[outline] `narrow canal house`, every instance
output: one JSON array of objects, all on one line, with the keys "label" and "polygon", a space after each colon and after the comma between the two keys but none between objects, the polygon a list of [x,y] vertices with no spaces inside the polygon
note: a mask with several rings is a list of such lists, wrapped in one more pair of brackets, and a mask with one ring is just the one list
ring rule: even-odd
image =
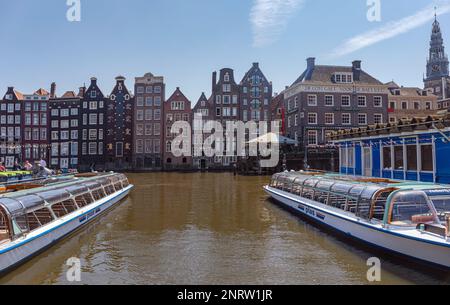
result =
[{"label": "narrow canal house", "polygon": [[404,180],[441,183],[450,183],[450,163],[448,159],[450,152],[450,112],[422,119],[418,118],[407,121],[400,121],[394,124],[379,124],[370,126],[339,131],[329,137],[340,150],[340,172],[344,174]]},{"label": "narrow canal house", "polygon": [[306,69],[296,81],[288,88],[284,92],[286,112],[286,131],[287,137],[298,140],[301,148],[306,147],[304,151],[305,164],[307,163],[314,168],[328,170],[335,168],[333,162],[336,155],[335,149],[326,141],[327,137],[334,131],[346,128],[365,126],[372,124],[380,124],[387,121],[388,97],[389,92],[387,86],[369,74],[362,70],[361,61],[354,61],[351,66],[334,66],[316,65],[315,58],[308,58]]},{"label": "narrow canal house", "polygon": [[105,125],[106,110],[105,105],[106,99],[97,84],[97,79],[92,76],[90,85],[84,93],[81,110],[82,122],[82,142],[79,168],[81,171],[94,170],[101,171],[105,169]]},{"label": "narrow canal house", "polygon": [[24,99],[23,94],[14,89],[14,87],[8,87],[7,91],[0,102],[0,161],[4,163],[5,167],[9,169],[13,167],[16,160],[22,162],[23,160],[21,144],[22,146],[22,104]]},{"label": "narrow canal house", "polygon": [[24,161],[26,160],[32,163],[42,160],[49,162],[49,151],[50,153],[49,136],[48,132],[50,123],[49,116],[49,105],[50,93],[44,89],[41,88],[32,94],[24,94],[22,118],[23,123],[22,154]]},{"label": "narrow canal house", "polygon": [[203,144],[206,139],[209,135],[203,134],[203,129],[206,122],[212,120],[214,117],[214,113],[215,109],[212,95],[208,100],[204,92],[203,92],[195,105],[192,110],[192,114],[193,126],[192,124],[193,136],[192,140],[193,148],[193,168],[203,171],[208,170],[210,166],[214,164],[214,157],[210,157],[206,156],[203,150]]},{"label": "narrow canal house", "polygon": [[[225,130],[227,121],[237,121],[241,120],[239,100],[240,90],[240,86],[235,82],[234,71],[229,68],[220,69],[219,78],[217,80],[217,72],[213,72],[212,81],[212,94],[214,101],[214,111],[212,119],[221,123],[224,128],[224,138],[226,137]],[[228,169],[232,167],[233,163],[237,162],[236,156],[226,156],[226,140],[221,144],[223,151],[222,156],[216,156],[214,159],[214,164],[211,164],[210,168],[223,169]]]},{"label": "narrow canal house", "polygon": [[188,170],[192,168],[192,145],[190,145],[191,139],[190,137],[187,141],[189,143],[184,143],[184,145],[189,145],[190,149],[190,155],[176,156],[172,153],[172,142],[179,134],[170,132],[174,123],[182,121],[186,122],[192,127],[192,117],[191,102],[182,92],[178,86],[173,94],[169,98],[168,100],[164,102],[165,125],[165,130],[164,141],[165,145],[164,150],[164,170]]},{"label": "narrow canal house", "polygon": [[119,75],[116,79],[116,84],[106,102],[106,169],[119,171],[132,169],[132,154],[133,132],[133,116],[134,98],[125,85],[125,77]]},{"label": "narrow canal house", "polygon": [[133,154],[133,161],[134,169],[138,171],[145,170],[161,170],[163,166],[163,151],[162,145],[164,138],[164,114],[165,88],[164,77],[160,76],[155,76],[151,73],[147,73],[142,77],[135,77],[135,104],[133,116],[133,128],[134,132],[133,137],[134,141]]},{"label": "narrow canal house", "polygon": [[253,121],[258,123],[262,121],[270,122],[270,108],[272,97],[272,83],[269,82],[261,70],[258,63],[253,63],[253,65],[240,82],[240,96],[239,94],[240,117],[243,122]]},{"label": "narrow canal house", "polygon": [[53,169],[58,169],[64,172],[78,169],[81,150],[81,128],[82,116],[81,112],[85,87],[80,87],[78,94],[72,91],[66,91],[61,97],[57,97],[54,88],[51,99],[49,100],[50,124],[49,134],[50,138],[50,167]]}]

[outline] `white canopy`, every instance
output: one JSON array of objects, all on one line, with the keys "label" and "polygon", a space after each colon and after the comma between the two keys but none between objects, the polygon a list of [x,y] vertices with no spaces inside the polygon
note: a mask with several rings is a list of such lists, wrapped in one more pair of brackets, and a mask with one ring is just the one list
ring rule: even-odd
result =
[{"label": "white canopy", "polygon": [[277,143],[281,145],[297,145],[298,141],[285,137],[275,133],[271,132],[261,136],[248,142],[247,144],[258,143],[265,143],[263,144],[272,143]]}]

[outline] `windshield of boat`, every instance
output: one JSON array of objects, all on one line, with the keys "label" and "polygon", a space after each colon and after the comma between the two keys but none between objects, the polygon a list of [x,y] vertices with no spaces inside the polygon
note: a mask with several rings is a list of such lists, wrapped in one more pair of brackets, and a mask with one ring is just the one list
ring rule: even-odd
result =
[{"label": "windshield of boat", "polygon": [[450,216],[450,189],[439,189],[437,190],[431,190],[425,191],[425,193],[434,205],[440,221],[444,221],[446,220],[446,216]]}]

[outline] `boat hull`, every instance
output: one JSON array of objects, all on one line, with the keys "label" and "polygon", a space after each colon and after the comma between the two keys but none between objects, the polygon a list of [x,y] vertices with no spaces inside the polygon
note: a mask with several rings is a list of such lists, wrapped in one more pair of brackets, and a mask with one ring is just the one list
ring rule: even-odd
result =
[{"label": "boat hull", "polygon": [[47,249],[59,241],[98,217],[109,209],[117,204],[129,194],[134,186],[130,185],[122,190],[104,198],[99,201],[68,215],[70,217],[62,219],[45,230],[35,235],[30,235],[25,238],[18,240],[4,248],[0,248],[0,274],[5,274],[36,255]]},{"label": "boat hull", "polygon": [[378,225],[374,225],[365,221],[338,215],[319,206],[314,204],[310,201],[276,189],[265,187],[265,191],[275,200],[285,207],[318,223],[341,233],[348,237],[378,249],[408,257],[441,268],[450,269],[450,244],[446,243],[440,244],[423,240],[420,237],[408,236],[385,229]]}]

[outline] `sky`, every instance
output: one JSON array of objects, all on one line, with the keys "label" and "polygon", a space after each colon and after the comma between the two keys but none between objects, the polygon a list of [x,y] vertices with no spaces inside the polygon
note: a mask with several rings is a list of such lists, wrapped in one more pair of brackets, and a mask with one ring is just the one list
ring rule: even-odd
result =
[{"label": "sky", "polygon": [[434,12],[436,7],[448,52],[450,48],[450,0],[204,0],[80,0],[81,21],[69,22],[66,15],[71,6],[66,3],[78,0],[0,0],[0,90],[5,91],[9,85],[24,93],[31,93],[41,87],[48,89],[53,81],[57,83],[57,93],[61,95],[68,90],[76,91],[93,76],[98,77],[98,83],[104,94],[110,94],[118,75],[125,75],[127,87],[133,88],[134,78],[148,72],[165,77],[167,98],[178,86],[194,104],[202,92],[211,95],[211,73],[226,67],[235,69],[235,81],[239,81],[256,61],[268,79],[273,82],[274,92],[279,92],[292,83],[305,69],[307,57],[316,57],[316,64],[337,65],[350,65],[353,60],[362,60],[363,69],[381,81],[386,82],[393,80],[403,86],[423,86],[422,78],[424,74]]}]

